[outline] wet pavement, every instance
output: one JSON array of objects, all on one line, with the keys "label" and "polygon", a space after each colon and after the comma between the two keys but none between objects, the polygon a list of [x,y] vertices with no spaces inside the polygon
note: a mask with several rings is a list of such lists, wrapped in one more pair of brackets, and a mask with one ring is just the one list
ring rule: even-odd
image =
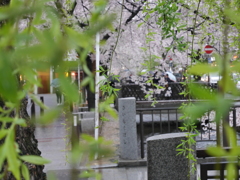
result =
[{"label": "wet pavement", "polygon": [[[36,126],[35,134],[38,141],[38,147],[42,153],[42,157],[50,160],[52,163],[45,165],[44,172],[47,172],[47,179],[53,179],[66,180],[71,179],[72,170],[71,172],[72,167],[68,160],[69,154],[68,141],[67,139],[68,133],[65,126],[65,118],[62,113],[57,120],[53,123],[47,126]],[[118,167],[117,160],[118,162],[117,149],[119,144],[118,129],[118,121],[110,119],[103,127],[101,134],[106,140],[110,140],[114,141],[113,146],[116,151],[114,157],[105,158],[101,161],[95,161],[90,164],[90,166],[94,171],[102,174],[102,180],[147,180],[147,167],[145,162],[145,166],[125,167]],[[44,103],[51,108],[57,106],[55,94],[45,94],[43,95],[38,95],[44,97]],[[74,167],[76,173],[84,172],[87,168],[83,165],[79,165]],[[208,143],[201,144],[200,147],[205,147],[212,144],[211,142],[206,142]],[[36,115],[38,116],[40,112],[40,108],[36,106]],[[76,178],[83,180],[93,180],[96,178]],[[198,167],[198,176],[199,174],[199,165]]]},{"label": "wet pavement", "polygon": [[[51,179],[66,180],[71,179],[72,169],[71,165],[68,161],[69,153],[67,143],[68,145],[67,138],[68,134],[65,127],[65,118],[62,114],[55,122],[47,126],[36,126],[35,136],[38,140],[38,147],[42,153],[41,156],[51,161],[51,163],[45,165],[44,170],[47,174],[47,179]],[[98,161],[92,162],[91,167],[94,168],[94,171],[102,174],[102,180],[147,180],[147,170],[146,166],[140,167],[117,167],[117,163],[107,159],[107,160],[99,162]],[[42,94],[37,96],[43,96],[45,105],[52,107],[57,106],[55,94]],[[86,167],[78,165],[80,166],[74,168],[78,170],[76,173],[84,172]],[[36,116],[38,116],[40,112],[40,108],[36,106]],[[77,178],[83,180],[93,180],[96,178]],[[113,126],[110,121],[109,125]],[[119,134],[115,134],[116,138]]]}]

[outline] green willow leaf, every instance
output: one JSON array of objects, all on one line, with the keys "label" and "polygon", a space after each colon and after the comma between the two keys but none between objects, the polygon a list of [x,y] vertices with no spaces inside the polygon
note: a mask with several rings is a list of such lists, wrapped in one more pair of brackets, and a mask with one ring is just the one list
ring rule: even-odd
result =
[{"label": "green willow leaf", "polygon": [[14,119],[9,117],[1,117],[0,120],[2,122],[10,123],[14,121]]},{"label": "green willow leaf", "polygon": [[236,179],[236,178],[238,174],[238,169],[236,165],[230,162],[227,164],[226,171],[227,169],[227,178],[228,180],[235,179]]},{"label": "green willow leaf", "polygon": [[208,154],[214,157],[222,157],[227,155],[227,152],[223,149],[220,147],[208,147],[206,151]]},{"label": "green willow leaf", "polygon": [[[12,172],[14,176],[17,180],[20,180],[20,162],[17,157],[17,153],[16,149],[15,144],[12,138],[6,138],[5,141],[6,141],[5,144],[6,145],[5,150],[7,150],[7,152],[5,152],[7,157],[8,165],[8,170]],[[11,134],[13,134],[12,132]],[[10,134],[9,136],[11,136]]]},{"label": "green willow leaf", "polygon": [[10,19],[18,18],[23,16],[27,13],[35,13],[33,12],[37,10],[38,9],[33,8],[35,7],[29,8],[25,8],[23,11],[23,6],[17,6],[11,7],[7,6],[9,7],[1,7],[0,12],[0,21]]},{"label": "green willow leaf", "polygon": [[30,180],[29,170],[28,169],[26,165],[24,164],[22,164],[21,167],[22,177],[23,175],[24,180]]},{"label": "green willow leaf", "polygon": [[26,127],[27,126],[26,121],[25,119],[20,118],[18,119],[14,119],[14,123],[23,127]]},{"label": "green willow leaf", "polygon": [[0,155],[1,153],[0,160],[0,169],[2,169],[4,161],[5,161],[6,157],[6,150],[5,152],[6,147],[5,149],[6,145],[4,144],[0,146]]},{"label": "green willow leaf", "polygon": [[68,79],[64,77],[62,79],[60,76],[60,87],[62,91],[64,94],[65,98],[71,102],[79,102],[79,99],[80,95],[78,91],[78,88],[75,83],[73,83]]},{"label": "green willow leaf", "polygon": [[60,113],[61,115],[61,110],[60,108],[57,108],[53,109],[45,111],[43,115],[36,119],[36,122],[41,124],[46,125],[51,123],[55,121],[58,116],[59,118]]},{"label": "green willow leaf", "polygon": [[210,91],[213,89],[209,89],[208,86],[207,86],[203,84],[189,83],[187,87],[189,90],[191,95],[197,99],[203,99],[212,100],[216,97],[216,93]]},{"label": "green willow leaf", "polygon": [[[203,102],[202,103],[198,103],[194,105],[187,107],[183,109],[184,113],[190,118],[190,121],[197,121],[197,119],[201,117],[207,112],[213,109],[215,107],[212,104]],[[188,120],[187,118],[186,120]]]},{"label": "green willow leaf", "polygon": [[224,11],[226,15],[230,18],[231,21],[237,24],[240,24],[240,15],[239,11],[235,11],[232,9],[227,9]]},{"label": "green willow leaf", "polygon": [[[8,131],[9,130],[1,129],[0,132],[0,139],[2,139],[7,135]],[[1,151],[1,150],[0,149],[0,151]]]},{"label": "green willow leaf", "polygon": [[6,53],[2,52],[0,54],[0,60],[4,62],[5,65],[4,66],[0,66],[0,75],[1,79],[0,84],[0,93],[3,98],[4,99],[8,101],[15,102],[17,102],[17,97],[18,85],[16,77],[12,72],[13,72],[13,65],[8,61],[9,57],[4,55]]},{"label": "green willow leaf", "polygon": [[224,124],[224,127],[226,131],[227,137],[229,139],[232,149],[232,150],[236,148],[237,146],[237,138],[235,137],[237,137],[236,133],[233,128],[231,128],[228,124]]},{"label": "green willow leaf", "polygon": [[36,96],[33,94],[29,94],[29,97],[39,106],[44,109],[48,109],[48,107],[42,103],[40,99]]},{"label": "green willow leaf", "polygon": [[50,163],[51,161],[46,159],[39,156],[31,155],[23,155],[25,156],[20,156],[20,159],[26,162],[27,162],[38,165],[42,165]]},{"label": "green willow leaf", "polygon": [[199,64],[195,65],[190,68],[189,68],[188,72],[191,74],[200,75],[207,74],[211,72],[218,72],[218,68],[217,67],[213,67],[208,64]]}]

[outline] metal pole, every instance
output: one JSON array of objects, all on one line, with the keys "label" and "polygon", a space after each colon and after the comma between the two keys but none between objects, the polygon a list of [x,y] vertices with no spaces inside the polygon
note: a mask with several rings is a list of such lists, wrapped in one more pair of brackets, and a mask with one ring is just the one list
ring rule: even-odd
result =
[{"label": "metal pole", "polygon": [[[38,86],[36,85],[34,85],[34,94],[38,94]],[[38,77],[36,74],[34,77],[37,81]],[[35,71],[36,71],[36,70],[35,69]]]},{"label": "metal pole", "polygon": [[[53,73],[56,73],[52,71],[54,71],[53,67],[50,67],[50,84],[52,82],[53,78]],[[53,91],[53,86],[50,85],[50,92],[52,95]]]},{"label": "metal pole", "polygon": [[95,134],[94,132],[95,136],[96,141],[97,140],[99,135],[99,115],[98,111],[99,95],[99,69],[100,53],[99,49],[100,47],[99,48],[100,36],[98,32],[96,35],[96,74],[95,79],[96,77],[95,82]]},{"label": "metal pole", "polygon": [[[72,123],[71,140],[71,144],[72,154],[74,149],[78,148],[79,142],[79,137],[78,122],[79,120],[78,115],[77,113],[73,113],[72,116]],[[78,179],[76,171],[77,171],[76,169],[77,165],[76,160],[74,163],[74,160],[71,164],[71,169],[70,174],[71,172],[70,179],[75,180],[77,180]]]},{"label": "metal pole", "polygon": [[80,66],[78,62],[78,89],[80,92]]}]

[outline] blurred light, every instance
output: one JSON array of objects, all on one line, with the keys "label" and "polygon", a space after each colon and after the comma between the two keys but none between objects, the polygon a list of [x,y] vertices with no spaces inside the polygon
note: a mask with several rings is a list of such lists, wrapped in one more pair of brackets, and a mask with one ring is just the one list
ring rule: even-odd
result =
[{"label": "blurred light", "polygon": [[75,76],[75,72],[71,72],[71,75],[74,76]]},{"label": "blurred light", "polygon": [[233,58],[235,60],[239,57],[236,55],[234,55]]}]

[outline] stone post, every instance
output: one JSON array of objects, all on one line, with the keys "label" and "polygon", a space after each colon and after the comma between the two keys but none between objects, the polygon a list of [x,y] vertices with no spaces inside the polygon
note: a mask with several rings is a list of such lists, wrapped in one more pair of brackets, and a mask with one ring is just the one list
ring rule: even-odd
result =
[{"label": "stone post", "polygon": [[138,158],[138,152],[137,137],[136,118],[136,100],[133,96],[128,98],[119,98],[118,104],[119,106],[119,122],[120,142],[119,151],[120,155],[120,159],[127,160],[137,160]]},{"label": "stone post", "polygon": [[[180,144],[181,144],[181,140],[186,140],[186,134],[184,133],[168,133],[170,134],[165,134],[153,136],[147,139],[147,159],[148,179],[151,180],[160,180],[158,179],[165,180],[196,180],[196,173],[192,174],[191,175],[189,179],[189,168],[191,164],[189,164],[189,160],[185,157],[182,155],[177,155],[178,151],[176,151],[176,147]],[[197,147],[193,147],[194,151]],[[196,155],[196,151],[192,152]]]},{"label": "stone post", "polygon": [[94,135],[95,125],[95,112],[91,112],[92,111],[88,112],[79,112],[80,116],[80,119],[79,119],[81,122],[81,129],[82,133],[91,134],[89,135]]}]

